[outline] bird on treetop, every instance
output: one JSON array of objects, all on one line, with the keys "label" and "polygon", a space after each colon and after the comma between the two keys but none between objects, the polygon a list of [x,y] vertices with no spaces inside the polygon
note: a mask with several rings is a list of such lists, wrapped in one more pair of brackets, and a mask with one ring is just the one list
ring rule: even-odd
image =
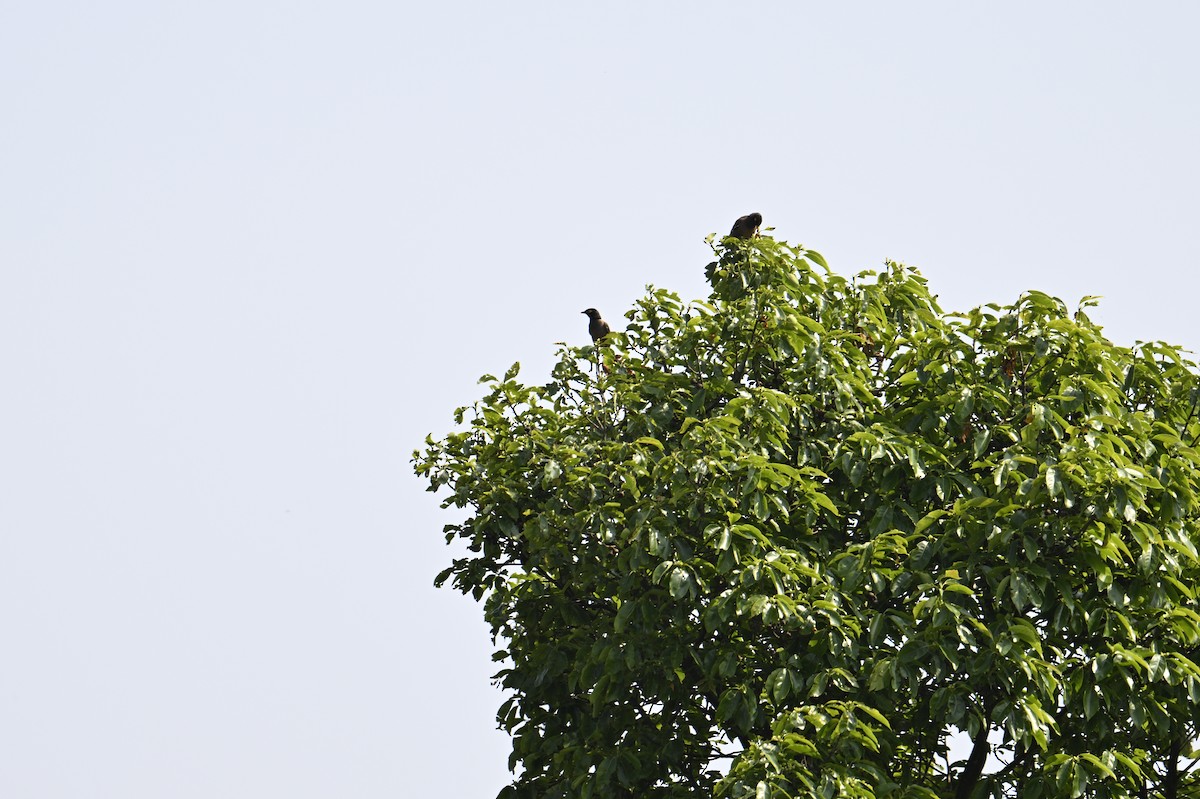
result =
[{"label": "bird on treetop", "polygon": [[762,222],[762,216],[759,212],[754,212],[738,218],[733,225],[729,235],[744,240],[749,239],[757,235]]},{"label": "bird on treetop", "polygon": [[599,312],[594,308],[589,308],[581,312],[589,317],[588,331],[594,343],[605,337],[610,331],[610,326],[601,316]]}]

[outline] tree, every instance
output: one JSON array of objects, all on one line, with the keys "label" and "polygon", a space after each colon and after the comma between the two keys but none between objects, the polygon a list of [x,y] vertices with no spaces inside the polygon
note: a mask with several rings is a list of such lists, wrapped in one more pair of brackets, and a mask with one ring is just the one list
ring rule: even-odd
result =
[{"label": "tree", "polygon": [[497,717],[513,738],[514,779],[501,798],[594,797],[1176,797],[1200,795],[1200,783],[1188,769],[1200,701],[1197,529],[1200,403],[1195,367],[1177,348],[1157,342],[1118,347],[1084,313],[1038,291],[962,314],[943,313],[916,271],[896,263],[846,279],[830,272],[818,253],[764,237],[716,244],[709,300],[685,304],[671,292],[651,288],[599,349],[564,347],[546,385],[524,385],[515,364],[474,406],[456,411],[459,430],[413,454],[416,471],[466,518],[445,528],[447,540],[465,539],[469,552],[436,578],[480,599],[500,647],[498,679],[510,695]]}]

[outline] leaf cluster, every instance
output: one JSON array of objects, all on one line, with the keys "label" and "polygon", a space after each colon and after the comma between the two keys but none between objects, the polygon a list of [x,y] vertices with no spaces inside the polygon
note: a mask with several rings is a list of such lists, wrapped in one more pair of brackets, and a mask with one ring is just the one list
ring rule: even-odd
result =
[{"label": "leaf cluster", "polygon": [[[1085,314],[1039,292],[963,314],[943,313],[917,271],[896,263],[846,279],[831,272],[818,253],[764,237],[716,244],[709,299],[686,304],[670,291],[651,288],[602,347],[563,347],[547,384],[526,385],[514,365],[502,379],[486,376],[487,395],[455,415],[460,429],[414,453],[415,470],[466,518],[446,527],[446,540],[463,539],[469,551],[436,578],[480,599],[498,643],[499,681],[509,695],[497,718],[513,739],[514,780],[503,797],[1049,797],[1183,796],[1195,790],[1188,764],[1200,703],[1197,494],[1200,389],[1193,362],[1162,342],[1117,347]],[[965,736],[971,756],[955,762],[949,740]]]}]

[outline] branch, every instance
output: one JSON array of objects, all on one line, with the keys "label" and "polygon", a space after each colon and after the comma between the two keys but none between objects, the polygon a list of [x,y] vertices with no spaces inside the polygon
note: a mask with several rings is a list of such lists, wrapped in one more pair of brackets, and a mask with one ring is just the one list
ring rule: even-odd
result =
[{"label": "branch", "polygon": [[980,727],[974,739],[971,753],[962,773],[959,778],[955,794],[955,799],[968,799],[982,775],[983,769],[990,751],[990,746],[987,739],[989,728],[985,722]]}]

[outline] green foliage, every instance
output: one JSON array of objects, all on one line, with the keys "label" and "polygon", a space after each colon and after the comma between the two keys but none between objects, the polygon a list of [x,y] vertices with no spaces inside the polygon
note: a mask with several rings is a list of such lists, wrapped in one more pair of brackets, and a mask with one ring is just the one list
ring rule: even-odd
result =
[{"label": "green foliage", "polygon": [[[1184,796],[1194,788],[1182,762],[1195,738],[1200,692],[1196,527],[1200,390],[1192,362],[1167,344],[1116,347],[1084,313],[1038,292],[962,314],[943,314],[916,271],[894,263],[848,280],[831,273],[817,253],[763,238],[718,245],[709,301],[686,304],[669,291],[651,289],[601,347],[565,348],[546,385],[486,377],[487,396],[455,417],[462,428],[414,455],[416,469],[466,520],[446,526],[447,540],[464,539],[470,552],[436,578],[478,598],[501,646],[499,680],[510,695],[497,716],[513,739],[514,782],[500,794],[510,799],[566,797],[1099,797]],[[962,732],[973,757],[950,763],[948,736]]]}]

